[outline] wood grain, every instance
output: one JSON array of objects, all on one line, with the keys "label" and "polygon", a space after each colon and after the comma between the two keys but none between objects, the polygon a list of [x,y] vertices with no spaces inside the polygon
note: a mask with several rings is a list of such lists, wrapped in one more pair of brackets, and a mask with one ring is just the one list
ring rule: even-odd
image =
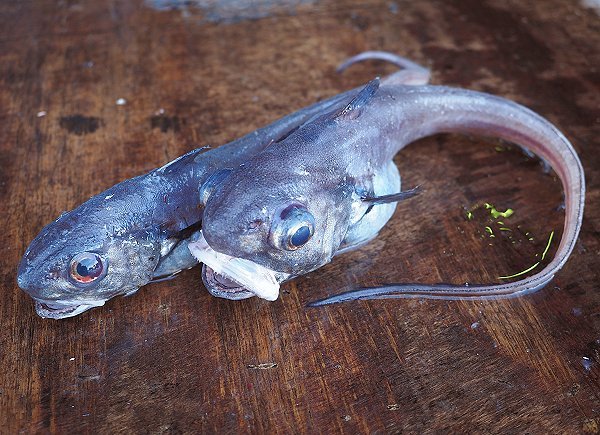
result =
[{"label": "wood grain", "polygon": [[[600,424],[600,236],[600,49],[600,16],[576,2],[487,1],[264,2],[258,15],[199,0],[183,8],[160,10],[140,1],[68,1],[1,2],[0,6],[0,188],[4,223],[0,238],[4,253],[0,268],[0,433],[59,433],[190,433],[401,432],[598,433]],[[328,266],[283,286],[282,297],[273,304],[255,299],[237,302],[214,299],[203,288],[197,268],[69,320],[51,321],[36,317],[31,299],[15,285],[16,267],[28,243],[47,222],[118,181],[141,174],[203,144],[220,145],[298,108],[393,70],[377,61],[357,66],[340,77],[334,73],[336,63],[368,48],[398,52],[432,68],[434,82],[486,91],[519,101],[550,119],[572,140],[584,164],[588,183],[586,218],[575,253],[550,286],[531,296],[515,300],[472,303],[410,300],[351,303],[319,309],[305,307],[308,302],[355,286],[391,282],[496,282],[498,276],[527,268],[542,250],[551,229],[559,232],[563,219],[560,181],[514,147],[478,138],[445,135],[422,140],[403,151],[396,159],[407,186],[421,184],[426,191],[400,208],[378,239],[359,251],[338,257]],[[465,210],[486,202],[517,211],[509,221],[515,237],[498,230],[493,239],[484,231],[489,222],[485,212],[477,208],[474,220],[465,220]]]}]

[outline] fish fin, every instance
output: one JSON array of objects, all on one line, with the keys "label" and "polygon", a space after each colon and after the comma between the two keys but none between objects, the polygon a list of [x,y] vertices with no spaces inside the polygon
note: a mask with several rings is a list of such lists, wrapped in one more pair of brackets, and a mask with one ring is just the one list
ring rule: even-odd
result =
[{"label": "fish fin", "polygon": [[362,201],[369,203],[373,205],[380,204],[385,204],[389,203],[402,201],[413,197],[419,194],[422,190],[420,186],[417,186],[409,190],[387,195],[377,196],[367,196],[363,195],[361,198]]},{"label": "fish fin", "polygon": [[218,186],[220,184],[224,181],[233,170],[232,168],[223,168],[213,173],[208,177],[206,179],[203,184],[200,185],[199,190],[199,194],[201,205],[205,206],[209,196],[211,195]]},{"label": "fish fin", "polygon": [[155,173],[165,174],[175,172],[179,170],[183,166],[193,161],[197,156],[199,154],[209,148],[209,146],[205,146],[200,148],[195,149],[179,157],[155,170]]},{"label": "fish fin", "polygon": [[379,88],[380,82],[379,76],[371,81],[354,97],[350,103],[334,116],[334,120],[347,120],[356,119],[361,113],[362,109],[371,99]]},{"label": "fish fin", "polygon": [[309,303],[307,307],[318,307],[352,301],[386,299],[423,299],[452,301],[483,300],[491,300],[515,298],[533,293],[547,285],[554,278],[553,274],[540,277],[539,274],[526,279],[506,284],[478,285],[428,284],[418,284],[402,283],[360,288],[344,292]]},{"label": "fish fin", "polygon": [[430,77],[430,71],[426,68],[404,57],[387,52],[379,51],[366,51],[348,59],[338,66],[337,71],[339,74],[355,63],[367,60],[380,60],[389,62],[401,68],[401,70],[383,78],[381,84],[423,85],[428,84]]},{"label": "fish fin", "polygon": [[[162,276],[154,277],[148,282],[150,283],[154,283],[166,281],[170,280],[176,277],[181,271],[181,269],[170,274]],[[128,296],[129,294],[125,295]]]}]

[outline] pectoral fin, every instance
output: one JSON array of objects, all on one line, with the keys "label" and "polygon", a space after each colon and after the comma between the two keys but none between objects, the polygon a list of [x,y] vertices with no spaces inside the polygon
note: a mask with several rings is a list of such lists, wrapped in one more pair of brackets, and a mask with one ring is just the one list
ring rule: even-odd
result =
[{"label": "pectoral fin", "polygon": [[387,195],[377,196],[362,196],[361,200],[368,203],[372,205],[380,204],[384,204],[402,201],[413,197],[419,194],[422,190],[420,186],[416,186],[416,187],[409,190]]}]

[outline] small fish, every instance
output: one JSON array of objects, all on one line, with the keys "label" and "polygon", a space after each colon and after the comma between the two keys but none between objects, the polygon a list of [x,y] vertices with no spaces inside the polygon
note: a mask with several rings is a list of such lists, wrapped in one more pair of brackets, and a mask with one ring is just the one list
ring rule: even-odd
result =
[{"label": "small fish", "polygon": [[237,167],[271,143],[276,143],[302,125],[360,90],[354,89],[309,106],[214,150],[196,149],[151,172],[122,182],[97,195],[43,228],[28,247],[18,269],[17,284],[34,299],[37,313],[42,317],[58,319],[74,316],[94,307],[103,305],[108,299],[121,295],[131,295],[147,283],[169,278],[181,271],[197,264],[197,260],[191,255],[187,246],[189,241],[196,238],[201,225],[203,204],[200,197],[210,192],[210,186],[216,183],[230,167]]},{"label": "small fish", "polygon": [[[417,81],[407,86],[406,75],[372,80],[355,96],[347,96],[345,103],[302,125],[282,140],[268,146],[231,171],[210,189],[210,194],[205,196],[202,227],[198,240],[188,243],[191,253],[203,264],[203,281],[213,295],[231,299],[240,299],[256,295],[274,301],[278,296],[280,283],[310,272],[331,261],[334,256],[360,246],[374,238],[391,217],[397,203],[415,195],[415,191],[402,192],[399,172],[392,159],[404,146],[421,138],[442,132],[463,133],[499,138],[526,147],[551,164],[564,184],[566,210],[563,236],[554,259],[540,272],[519,281],[507,284],[471,286],[402,284],[359,290],[319,301],[314,306],[350,300],[384,298],[480,299],[519,296],[538,290],[547,284],[564,264],[572,251],[580,229],[584,206],[585,186],[583,169],[575,150],[562,133],[545,119],[523,106],[502,98],[479,92],[418,83],[429,75],[416,69]],[[369,53],[359,58],[387,58],[376,53]]]}]

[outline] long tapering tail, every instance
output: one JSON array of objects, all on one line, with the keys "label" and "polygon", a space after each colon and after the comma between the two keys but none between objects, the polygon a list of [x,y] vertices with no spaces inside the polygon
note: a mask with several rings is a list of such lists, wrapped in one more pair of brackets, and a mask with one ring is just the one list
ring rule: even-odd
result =
[{"label": "long tapering tail", "polygon": [[503,284],[470,286],[407,284],[397,284],[359,289],[311,303],[310,306],[319,306],[353,300],[391,298],[416,298],[462,300],[516,297],[536,291],[548,284],[567,260],[573,249],[579,233],[583,217],[585,190],[584,172],[580,161],[573,147],[563,134],[547,120],[523,106],[505,99],[478,92],[439,86],[419,86],[411,87],[390,86],[381,88],[382,101],[391,96],[394,102],[382,108],[392,113],[377,113],[397,120],[389,127],[400,139],[398,148],[390,150],[390,157],[410,142],[437,133],[464,133],[499,138],[522,146],[532,151],[550,164],[561,179],[565,196],[565,218],[563,234],[555,258],[540,272],[519,281]]}]

